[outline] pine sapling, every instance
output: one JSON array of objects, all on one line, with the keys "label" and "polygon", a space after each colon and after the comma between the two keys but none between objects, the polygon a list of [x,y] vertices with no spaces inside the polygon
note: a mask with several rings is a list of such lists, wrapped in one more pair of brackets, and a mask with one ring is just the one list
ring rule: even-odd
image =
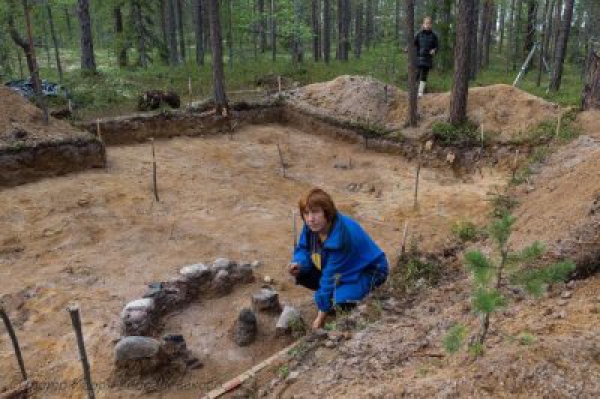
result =
[{"label": "pine sapling", "polygon": [[[467,252],[465,256],[465,267],[469,270],[473,282],[472,303],[472,308],[480,321],[479,330],[470,345],[470,352],[478,355],[482,352],[483,346],[489,330],[491,314],[508,305],[506,297],[502,293],[503,283],[507,280],[513,285],[523,287],[527,293],[537,296],[541,295],[549,284],[566,280],[575,269],[575,265],[571,261],[558,262],[544,268],[533,268],[534,263],[540,260],[546,251],[542,243],[536,242],[518,252],[510,250],[508,243],[516,218],[506,213],[502,218],[494,220],[487,230],[495,245],[496,252],[495,256],[487,256],[478,250]],[[450,353],[456,352],[462,345],[462,341],[467,332],[463,325],[455,325],[448,333],[444,341],[444,347]]]}]

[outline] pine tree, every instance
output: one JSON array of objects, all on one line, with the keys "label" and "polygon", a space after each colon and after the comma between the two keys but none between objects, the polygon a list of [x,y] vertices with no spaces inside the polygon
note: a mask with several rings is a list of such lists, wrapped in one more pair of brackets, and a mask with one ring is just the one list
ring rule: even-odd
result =
[{"label": "pine tree", "polygon": [[[545,252],[544,246],[540,243],[536,242],[518,252],[509,251],[508,244],[515,218],[506,213],[502,218],[494,220],[487,230],[496,247],[496,257],[488,257],[478,250],[467,252],[465,256],[465,266],[470,273],[473,283],[472,300],[472,308],[480,321],[480,327],[474,340],[469,346],[477,355],[481,352],[490,327],[491,315],[498,310],[506,306],[508,302],[502,291],[503,282],[507,281],[516,286],[521,286],[528,293],[537,296],[541,295],[547,285],[566,280],[576,268],[572,262],[567,261],[555,263],[544,268],[534,268],[534,264],[541,259]],[[464,339],[466,329],[459,325],[450,330],[444,341],[444,346],[448,352],[455,352],[462,346],[460,342]]]}]

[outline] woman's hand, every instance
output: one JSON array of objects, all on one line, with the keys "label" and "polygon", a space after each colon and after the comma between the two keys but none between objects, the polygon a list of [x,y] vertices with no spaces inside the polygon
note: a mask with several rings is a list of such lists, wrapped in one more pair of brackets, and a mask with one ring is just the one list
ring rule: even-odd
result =
[{"label": "woman's hand", "polygon": [[322,328],[323,328],[324,324],[325,324],[326,314],[325,312],[319,311],[317,316],[312,325],[312,329],[315,330]]},{"label": "woman's hand", "polygon": [[288,266],[288,271],[292,276],[297,277],[300,271],[300,266],[296,263],[290,263]]}]

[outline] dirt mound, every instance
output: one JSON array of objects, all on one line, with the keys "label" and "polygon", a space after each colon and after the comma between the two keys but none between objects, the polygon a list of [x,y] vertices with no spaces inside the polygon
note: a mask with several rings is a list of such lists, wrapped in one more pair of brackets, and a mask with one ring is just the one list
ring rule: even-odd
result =
[{"label": "dirt mound", "polygon": [[[418,128],[403,130],[408,111],[408,95],[403,91],[370,77],[344,75],[331,81],[309,85],[291,92],[291,103],[318,113],[323,112],[335,117],[366,122],[382,126],[389,129],[402,130],[406,136],[417,137],[428,132],[434,122],[447,120],[451,93],[435,93],[425,95],[419,103],[420,124]],[[469,89],[468,114],[470,119],[479,124],[483,124],[486,131],[500,133],[500,140],[513,140],[545,120],[557,118],[560,107],[509,85],[499,84]]]},{"label": "dirt mound", "polygon": [[600,137],[600,110],[588,110],[578,114],[576,121],[583,132],[588,135],[594,137]]},{"label": "dirt mound", "polygon": [[597,263],[600,258],[600,181],[597,174],[600,169],[600,139],[583,135],[560,151],[550,156],[539,172],[531,177],[517,192],[520,204],[515,213],[517,220],[512,240],[518,248],[537,240],[541,241],[549,247],[551,256],[558,258],[572,258],[582,266],[587,267],[587,263]]},{"label": "dirt mound", "polygon": [[0,85],[0,149],[4,148],[13,147],[32,146],[39,142],[48,141],[54,142],[63,140],[68,138],[72,139],[83,138],[89,139],[91,134],[78,130],[66,122],[50,117],[48,126],[43,124],[43,112],[17,93],[10,89]]},{"label": "dirt mound", "polygon": [[380,81],[368,76],[354,76],[344,75],[330,81],[308,85],[291,92],[291,102],[297,105],[304,106],[316,111],[323,111],[336,117],[354,121],[369,122],[381,125],[390,125],[390,113],[399,106],[407,103],[407,94],[391,85],[387,85]]}]

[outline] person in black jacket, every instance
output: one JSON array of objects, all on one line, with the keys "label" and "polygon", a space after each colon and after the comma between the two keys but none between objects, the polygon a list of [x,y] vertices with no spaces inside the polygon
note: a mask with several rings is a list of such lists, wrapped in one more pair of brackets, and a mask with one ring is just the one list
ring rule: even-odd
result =
[{"label": "person in black jacket", "polygon": [[432,30],[432,19],[429,17],[425,17],[423,23],[422,28],[415,37],[414,42],[417,53],[417,58],[418,78],[419,84],[418,93],[419,97],[423,96],[425,89],[428,74],[433,65],[433,57],[438,49],[438,39],[436,34]]}]

